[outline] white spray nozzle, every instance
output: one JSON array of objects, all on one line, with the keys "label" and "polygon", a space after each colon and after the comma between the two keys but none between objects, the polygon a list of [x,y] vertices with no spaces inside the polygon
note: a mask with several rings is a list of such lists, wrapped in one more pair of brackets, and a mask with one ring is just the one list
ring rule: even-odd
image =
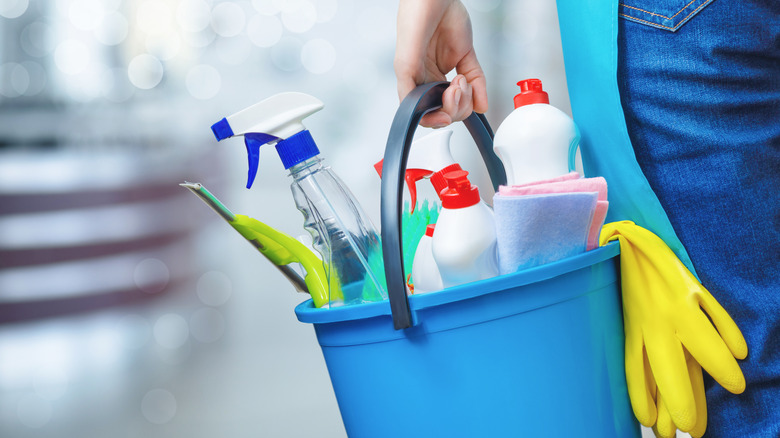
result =
[{"label": "white spray nozzle", "polygon": [[285,168],[289,168],[302,161],[319,154],[319,150],[302,122],[304,118],[322,109],[324,105],[319,99],[303,93],[295,92],[288,92],[275,95],[219,121],[210,127],[218,141],[235,136],[244,136],[247,150],[249,165],[247,188],[251,187],[257,171],[260,145],[278,143],[277,150]]},{"label": "white spray nozzle", "polygon": [[[249,133],[261,133],[284,139],[304,130],[303,119],[322,109],[324,105],[319,99],[303,93],[295,92],[285,92],[273,96],[225,118],[231,130],[231,136],[242,135]],[[217,134],[219,141],[224,138]]]}]

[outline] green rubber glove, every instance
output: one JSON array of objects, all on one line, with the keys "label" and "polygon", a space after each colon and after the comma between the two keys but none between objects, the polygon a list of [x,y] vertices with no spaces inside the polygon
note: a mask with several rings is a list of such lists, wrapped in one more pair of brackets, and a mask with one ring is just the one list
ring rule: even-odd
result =
[{"label": "green rubber glove", "polygon": [[[648,427],[653,426],[660,417],[663,422],[661,429],[667,428],[669,417],[678,429],[688,432],[701,425],[697,422],[698,412],[706,412],[697,407],[694,385],[687,359],[685,352],[727,390],[733,393],[741,393],[745,388],[745,379],[735,359],[747,357],[747,345],[739,329],[724,309],[685,267],[666,244],[655,234],[629,221],[604,224],[600,237],[600,245],[618,239],[621,246],[620,256],[625,343],[625,365],[628,390],[633,410],[639,422]],[[658,414],[656,401],[659,397],[667,414]]]}]

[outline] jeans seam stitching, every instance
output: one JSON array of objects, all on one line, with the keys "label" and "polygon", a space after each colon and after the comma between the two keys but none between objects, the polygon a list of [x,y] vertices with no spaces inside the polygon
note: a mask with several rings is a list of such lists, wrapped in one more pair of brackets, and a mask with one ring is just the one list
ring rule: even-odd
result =
[{"label": "jeans seam stitching", "polygon": [[620,16],[632,20],[645,23],[649,25],[655,26],[670,30],[674,30],[674,28],[669,26],[667,26],[657,23],[635,17],[622,13],[621,12]]},{"label": "jeans seam stitching", "polygon": [[[678,24],[673,27],[650,21],[631,16],[624,13],[618,14],[623,17],[628,19],[633,20],[673,31],[677,30],[682,24],[686,22],[688,18],[699,11],[704,7],[709,4],[713,0],[706,0],[694,10],[681,20]],[[657,14],[656,14],[626,5],[622,5],[629,8],[636,9],[649,14],[665,18],[667,17]],[[686,7],[692,3],[697,0],[692,0]],[[682,10],[675,15],[675,16],[679,14]]]},{"label": "jeans seam stitching", "polygon": [[628,5],[623,3],[619,3],[619,5],[642,12],[655,16],[670,20],[678,15],[689,6],[698,0],[692,0],[680,9],[677,13],[670,17],[659,14],[654,13],[640,8]]}]

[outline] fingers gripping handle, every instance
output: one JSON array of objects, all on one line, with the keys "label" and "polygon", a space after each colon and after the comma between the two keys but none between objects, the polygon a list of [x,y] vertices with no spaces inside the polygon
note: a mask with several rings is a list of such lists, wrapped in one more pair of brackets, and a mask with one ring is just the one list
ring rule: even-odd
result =
[{"label": "fingers gripping handle", "polygon": [[[381,225],[382,245],[387,287],[395,329],[403,329],[413,326],[413,319],[406,292],[402,255],[401,219],[403,186],[407,160],[416,128],[422,116],[428,112],[440,108],[442,104],[442,95],[449,85],[447,82],[436,82],[418,86],[402,101],[392,123],[386,147],[383,164],[383,177],[381,183]],[[502,163],[493,150],[493,133],[483,115],[473,113],[464,123],[475,141],[484,161],[495,190],[502,184],[506,184],[506,176]]]}]

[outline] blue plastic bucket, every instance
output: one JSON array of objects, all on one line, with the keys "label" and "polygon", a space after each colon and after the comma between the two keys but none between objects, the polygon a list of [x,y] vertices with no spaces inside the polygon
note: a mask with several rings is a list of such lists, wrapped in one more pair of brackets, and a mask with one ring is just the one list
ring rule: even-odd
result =
[{"label": "blue plastic bucket", "polygon": [[[324,356],[347,433],[351,438],[412,437],[619,437],[639,437],[640,431],[630,407],[624,373],[624,342],[618,273],[619,244],[612,244],[567,259],[512,274],[420,295],[407,296],[401,256],[400,204],[406,160],[414,131],[422,114],[439,106],[446,83],[420,85],[404,99],[393,122],[383,163],[382,198],[382,242],[389,301],[319,310],[308,300],[294,310],[300,322],[312,323]],[[492,150],[492,133],[484,117],[474,114],[464,122],[479,148],[495,188],[506,181],[502,165]]]},{"label": "blue plastic bucket", "polygon": [[572,258],[517,273],[408,298],[417,323],[411,328],[395,331],[388,301],[331,309],[316,309],[310,300],[295,308],[299,321],[313,324],[324,356],[347,433],[351,437],[503,437],[507,436],[560,437],[638,437],[640,432],[629,405],[624,373],[622,316],[620,309],[617,258],[620,246],[613,244]]}]

